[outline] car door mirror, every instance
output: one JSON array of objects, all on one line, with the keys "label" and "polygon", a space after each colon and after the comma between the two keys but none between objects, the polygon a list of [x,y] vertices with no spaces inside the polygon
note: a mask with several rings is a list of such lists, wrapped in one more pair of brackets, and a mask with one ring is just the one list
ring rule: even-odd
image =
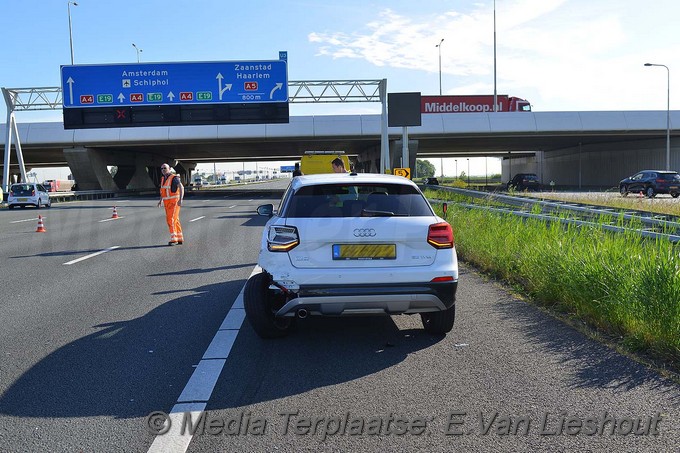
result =
[{"label": "car door mirror", "polygon": [[273,216],[274,209],[273,208],[273,204],[266,204],[264,205],[258,206],[257,211],[258,215],[263,216],[267,216],[269,217]]}]

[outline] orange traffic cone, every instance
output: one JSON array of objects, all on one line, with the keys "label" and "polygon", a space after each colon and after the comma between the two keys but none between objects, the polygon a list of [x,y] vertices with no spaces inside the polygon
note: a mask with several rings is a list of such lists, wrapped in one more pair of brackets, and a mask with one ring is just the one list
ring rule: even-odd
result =
[{"label": "orange traffic cone", "polygon": [[46,231],[45,226],[44,228],[43,220],[41,215],[39,215],[38,220],[38,224],[36,232],[43,233],[47,232]]},{"label": "orange traffic cone", "polygon": [[114,205],[113,210],[112,218],[115,219],[119,218],[117,211],[116,205],[115,207]]}]

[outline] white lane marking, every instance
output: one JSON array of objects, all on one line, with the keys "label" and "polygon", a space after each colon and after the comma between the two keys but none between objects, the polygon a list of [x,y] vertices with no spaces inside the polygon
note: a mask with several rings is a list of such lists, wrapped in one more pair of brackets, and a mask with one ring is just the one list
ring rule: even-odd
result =
[{"label": "white lane marking", "polygon": [[160,435],[156,436],[148,451],[150,453],[186,452],[193,436],[188,433],[182,434],[181,429],[185,413],[190,413],[193,422],[197,421],[207,405],[206,403],[181,403],[175,405],[171,410],[169,416],[171,424],[169,431],[164,435]]},{"label": "white lane marking", "polygon": [[237,205],[231,205],[233,206],[229,206],[228,209],[231,209],[237,207]]},{"label": "white lane marking", "polygon": [[[202,360],[215,359],[226,359],[236,339],[239,330],[231,330],[219,330],[216,334],[208,348],[204,354]],[[225,351],[227,351],[226,356]]]},{"label": "white lane marking", "polygon": [[206,199],[208,200],[202,200],[202,203],[206,203],[212,201],[211,199]]},{"label": "white lane marking", "polygon": [[[210,344],[169,414],[171,422],[170,430],[165,434],[156,436],[148,452],[153,453],[185,453],[192,439],[193,435],[187,432],[181,433],[182,421],[186,412],[190,412],[193,421],[197,420],[205,408],[233,346],[245,318],[243,303],[244,285]],[[261,268],[257,265],[249,276],[261,272]]]},{"label": "white lane marking", "polygon": [[106,253],[116,249],[120,247],[121,246],[113,246],[106,249],[90,254],[74,260],[64,263],[62,264],[65,265],[69,265],[74,264],[87,259]]},{"label": "white lane marking", "polygon": [[124,216],[119,216],[115,218],[110,218],[97,221],[100,223],[105,222],[107,222],[112,220],[116,220],[124,218]]},{"label": "white lane marking", "polygon": [[186,402],[207,402],[209,399],[216,384],[223,367],[227,359],[218,359],[214,360],[208,359],[202,359],[197,366],[178,399],[177,403]]},{"label": "white lane marking", "polygon": [[189,221],[190,222],[192,222],[205,218],[205,216],[201,216],[197,218],[195,218]]},{"label": "white lane marking", "polygon": [[[12,224],[17,223],[28,222],[33,221],[33,222],[37,221],[37,218],[31,218],[33,219],[18,220],[9,222]],[[43,220],[47,218],[46,216],[42,216],[42,218]]]}]

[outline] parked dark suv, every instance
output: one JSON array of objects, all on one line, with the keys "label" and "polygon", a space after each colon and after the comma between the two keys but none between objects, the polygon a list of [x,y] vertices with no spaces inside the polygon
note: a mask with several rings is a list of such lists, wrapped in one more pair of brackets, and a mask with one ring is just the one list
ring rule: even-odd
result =
[{"label": "parked dark suv", "polygon": [[677,198],[680,194],[680,175],[675,171],[649,170],[643,170],[630,177],[623,179],[620,183],[620,192],[623,197],[627,196],[629,192],[638,193],[643,192],[647,197],[651,198],[658,194],[670,194],[673,198]]},{"label": "parked dark suv", "polygon": [[426,185],[439,185],[439,182],[437,178],[435,177],[427,177],[429,178],[425,178],[423,183]]},{"label": "parked dark suv", "polygon": [[519,191],[529,190],[533,190],[538,191],[541,187],[540,182],[536,174],[528,173],[518,173],[508,182],[507,186],[508,190],[513,189]]}]

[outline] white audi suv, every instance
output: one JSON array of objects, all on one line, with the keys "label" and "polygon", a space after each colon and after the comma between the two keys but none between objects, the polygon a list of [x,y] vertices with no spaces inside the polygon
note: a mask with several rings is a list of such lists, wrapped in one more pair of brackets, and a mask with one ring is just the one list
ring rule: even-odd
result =
[{"label": "white audi suv", "polygon": [[252,276],[247,283],[244,292],[244,305],[247,317],[257,334],[264,338],[280,337],[287,334],[295,317],[322,316],[420,314],[425,331],[443,335],[452,329],[455,318],[455,298],[458,280],[458,268],[453,232],[450,224],[436,214],[415,183],[403,177],[377,174],[332,174],[293,177],[276,210],[272,204],[258,206],[257,213],[270,217],[263,231],[258,262],[263,271]]}]

